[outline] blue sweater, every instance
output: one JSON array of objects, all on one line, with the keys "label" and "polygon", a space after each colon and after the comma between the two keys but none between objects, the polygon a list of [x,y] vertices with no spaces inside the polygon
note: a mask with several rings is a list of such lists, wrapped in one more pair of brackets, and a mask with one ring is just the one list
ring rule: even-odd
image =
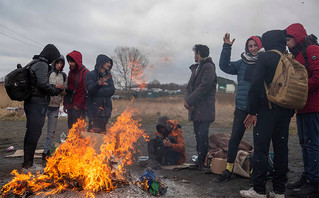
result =
[{"label": "blue sweater", "polygon": [[237,61],[230,61],[231,53],[231,45],[224,43],[219,62],[219,66],[221,70],[228,74],[237,75],[238,87],[236,93],[236,108],[243,110],[247,112],[248,112],[249,108],[248,98],[248,94],[251,84],[251,83],[245,80],[244,79],[245,72],[248,66],[245,62],[241,59]]}]

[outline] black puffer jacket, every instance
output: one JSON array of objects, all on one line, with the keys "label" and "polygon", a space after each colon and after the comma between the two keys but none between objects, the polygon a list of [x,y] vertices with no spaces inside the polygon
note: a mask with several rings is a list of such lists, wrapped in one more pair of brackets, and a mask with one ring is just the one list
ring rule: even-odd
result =
[{"label": "black puffer jacket", "polygon": [[53,96],[57,95],[62,92],[62,89],[55,88],[55,86],[49,84],[49,72],[52,68],[48,65],[55,60],[60,57],[60,54],[58,50],[54,45],[50,44],[48,44],[42,51],[39,55],[35,55],[32,60],[40,60],[34,64],[30,67],[30,79],[32,90],[32,94],[30,98],[25,101],[27,103],[32,103],[37,104],[48,105],[49,103],[49,96]]},{"label": "black puffer jacket", "polygon": [[98,80],[104,76],[102,75],[108,75],[109,73],[108,74],[107,70],[105,74],[101,74],[99,71],[100,67],[104,65],[106,62],[110,61],[111,63],[111,70],[113,63],[112,59],[105,55],[102,54],[97,57],[96,62],[95,69],[87,74],[85,79],[85,83],[87,91],[88,96],[86,100],[87,108],[87,115],[90,116],[107,116],[107,117],[111,116],[112,109],[112,105],[111,96],[115,93],[115,89],[113,80],[114,79],[110,78],[106,81],[107,85],[102,85],[102,86],[98,84]]},{"label": "black puffer jacket", "polygon": [[260,109],[268,109],[268,101],[265,90],[264,85],[264,81],[268,86],[272,80],[276,70],[280,57],[280,55],[275,52],[269,50],[275,49],[283,53],[286,49],[286,32],[279,30],[272,30],[267,32],[262,35],[262,43],[266,52],[261,54],[260,55],[256,63],[251,86],[249,93],[249,103],[250,109],[249,114],[256,115]]}]

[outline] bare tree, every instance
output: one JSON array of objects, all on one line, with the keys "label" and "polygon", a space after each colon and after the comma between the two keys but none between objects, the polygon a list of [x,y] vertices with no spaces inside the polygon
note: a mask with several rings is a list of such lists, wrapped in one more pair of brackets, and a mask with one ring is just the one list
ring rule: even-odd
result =
[{"label": "bare tree", "polygon": [[133,47],[117,47],[114,51],[115,54],[112,57],[114,65],[114,71],[116,76],[115,79],[115,83],[126,90],[130,90],[131,89],[133,85],[145,86],[146,85],[144,77],[144,71],[148,65],[150,63],[149,62],[145,55],[144,55],[137,49]]}]

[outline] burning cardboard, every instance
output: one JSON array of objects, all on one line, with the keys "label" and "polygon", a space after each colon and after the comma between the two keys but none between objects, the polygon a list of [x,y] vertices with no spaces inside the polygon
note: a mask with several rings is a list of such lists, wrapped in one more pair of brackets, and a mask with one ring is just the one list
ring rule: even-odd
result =
[{"label": "burning cardboard", "polygon": [[[128,184],[129,176],[126,172],[126,166],[132,164],[132,157],[135,152],[134,145],[141,136],[147,138],[140,126],[139,120],[134,120],[132,117],[134,111],[130,110],[125,110],[117,119],[116,123],[112,125],[103,137],[103,142],[99,142],[102,138],[93,139],[91,134],[86,136],[80,133],[84,130],[86,125],[84,120],[79,120],[69,132],[66,142],[60,145],[49,159],[43,174],[32,175],[31,173],[25,174],[19,174],[16,169],[11,173],[14,177],[10,182],[3,186],[1,190],[3,196],[10,194],[22,195],[33,193],[37,195],[42,194],[45,196],[59,193],[67,189],[84,190],[88,192],[93,197],[95,192],[104,191],[109,192],[123,184]],[[99,145],[99,153],[94,149]],[[94,146],[91,145],[94,141]]]}]

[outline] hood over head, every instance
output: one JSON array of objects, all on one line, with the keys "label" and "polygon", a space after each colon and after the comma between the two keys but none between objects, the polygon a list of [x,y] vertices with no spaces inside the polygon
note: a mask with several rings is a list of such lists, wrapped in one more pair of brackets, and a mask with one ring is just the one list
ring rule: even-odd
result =
[{"label": "hood over head", "polygon": [[248,47],[248,43],[250,40],[254,40],[256,43],[258,47],[258,52],[263,46],[261,41],[261,37],[257,36],[250,36],[252,37],[248,38],[245,44],[245,52],[248,53],[249,53]]},{"label": "hood over head", "polygon": [[112,68],[113,64],[113,60],[107,56],[103,54],[99,54],[101,55],[98,55],[96,59],[95,70],[98,71],[100,67],[106,63],[106,62],[110,61],[111,63],[110,71]]},{"label": "hood over head", "polygon": [[52,65],[54,70],[55,70],[55,63],[60,60],[62,60],[63,64],[60,70],[61,71],[63,71],[63,69],[65,65],[65,59],[63,55],[61,55],[60,58],[56,59],[53,63]]},{"label": "hood over head", "polygon": [[67,58],[70,57],[75,61],[78,67],[78,71],[79,70],[81,69],[83,65],[82,64],[82,54],[78,51],[75,50],[71,52],[67,55]]},{"label": "hood over head", "polygon": [[289,36],[295,38],[296,42],[296,44],[298,44],[302,43],[304,39],[307,35],[307,33],[305,29],[302,24],[298,23],[293,23],[295,24],[292,24],[286,28],[287,36]]},{"label": "hood over head", "polygon": [[60,57],[60,53],[58,49],[52,44],[49,44],[44,47],[44,48],[38,56],[37,55],[32,58],[35,59],[41,57],[47,60],[49,64],[56,60],[56,59]]},{"label": "hood over head", "polygon": [[[173,129],[171,124],[170,123],[169,118],[166,116],[162,116],[158,118],[158,121],[156,127],[157,131],[165,137],[167,137],[167,136],[171,131]],[[164,128],[167,130],[167,133],[162,134],[164,133],[159,129]]]},{"label": "hood over head", "polygon": [[262,44],[266,51],[274,49],[280,50],[278,51],[283,52],[286,50],[286,31],[278,30],[272,30],[265,32],[262,36]]}]

